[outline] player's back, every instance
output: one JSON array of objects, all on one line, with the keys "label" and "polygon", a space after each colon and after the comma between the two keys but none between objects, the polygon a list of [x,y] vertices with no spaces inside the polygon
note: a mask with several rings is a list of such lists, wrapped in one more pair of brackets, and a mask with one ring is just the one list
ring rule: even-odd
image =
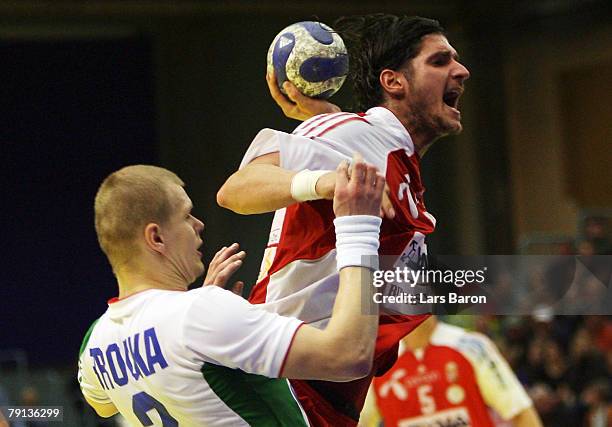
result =
[{"label": "player's back", "polygon": [[[233,340],[231,336],[220,336],[202,343],[202,337],[217,336],[200,333],[198,329],[215,329],[214,316],[218,316],[228,292],[212,286],[186,292],[151,289],[131,296],[123,300],[109,301],[109,309],[92,327],[82,346],[80,361],[81,386],[87,397],[100,403],[113,403],[131,425],[190,426],[214,425],[219,426],[232,426],[249,425],[253,419],[263,423],[267,415],[254,392],[253,388],[274,389],[280,381],[286,385],[286,380],[275,380],[220,366],[236,364],[230,360],[251,356],[248,349],[238,349],[246,343]],[[191,310],[204,311],[213,321],[194,323]],[[226,354],[233,355],[226,360],[218,356],[216,361],[209,355]],[[265,371],[265,367],[254,366],[253,371]],[[303,418],[298,408],[297,417]]]}]

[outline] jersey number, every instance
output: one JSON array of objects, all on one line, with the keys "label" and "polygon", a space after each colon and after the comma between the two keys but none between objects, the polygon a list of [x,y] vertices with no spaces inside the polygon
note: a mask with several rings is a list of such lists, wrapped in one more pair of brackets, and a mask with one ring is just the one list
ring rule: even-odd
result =
[{"label": "jersey number", "polygon": [[134,395],[132,399],[132,410],[143,426],[152,426],[153,422],[147,414],[151,410],[155,409],[157,411],[162,422],[162,427],[178,427],[178,423],[168,412],[161,402],[158,401],[151,396],[144,392],[141,392]]},{"label": "jersey number", "polygon": [[409,185],[411,181],[409,174],[404,174],[405,182],[400,183],[398,190],[397,196],[400,202],[407,198],[409,209],[411,215],[414,219],[418,218],[418,210],[417,205],[415,201],[415,198],[412,193]]},{"label": "jersey number", "polygon": [[417,394],[418,398],[421,408],[421,412],[426,415],[430,415],[436,411],[436,405],[434,399],[431,395],[432,389],[432,385],[421,385],[417,390]]}]

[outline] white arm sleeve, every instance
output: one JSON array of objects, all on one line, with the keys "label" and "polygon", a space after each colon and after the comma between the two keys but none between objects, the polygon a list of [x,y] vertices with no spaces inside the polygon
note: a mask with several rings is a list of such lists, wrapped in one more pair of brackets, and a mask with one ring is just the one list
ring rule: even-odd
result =
[{"label": "white arm sleeve", "polygon": [[321,169],[334,170],[341,160],[352,158],[352,149],[335,147],[322,141],[294,135],[270,129],[263,129],[256,136],[247,150],[240,164],[240,170],[257,157],[275,152],[280,152],[280,166],[285,169],[298,171],[307,168],[312,170]]},{"label": "white arm sleeve", "polygon": [[242,159],[239,169],[243,168],[256,158],[268,154],[280,151],[279,138],[277,137],[277,133],[283,133],[268,128],[264,128],[254,138]]},{"label": "white arm sleeve", "polygon": [[83,395],[88,398],[88,399],[97,403],[104,404],[113,403],[102,387],[93,370],[93,366],[86,359],[86,353],[89,349],[86,347],[84,352],[80,355],[78,365],[78,381]]},{"label": "white arm sleeve", "polygon": [[214,286],[206,286],[190,292],[200,293],[184,316],[183,338],[186,345],[198,359],[232,368],[239,368],[246,372],[273,377],[278,377],[288,351],[295,334],[302,322],[298,319],[280,316],[274,313],[270,313],[230,292]]},{"label": "white arm sleeve", "polygon": [[532,405],[531,400],[508,364],[488,337],[480,334],[470,334],[471,338],[479,345],[471,346],[466,355],[472,360],[476,373],[476,378],[483,397],[488,406],[492,407],[504,420],[509,420]]}]

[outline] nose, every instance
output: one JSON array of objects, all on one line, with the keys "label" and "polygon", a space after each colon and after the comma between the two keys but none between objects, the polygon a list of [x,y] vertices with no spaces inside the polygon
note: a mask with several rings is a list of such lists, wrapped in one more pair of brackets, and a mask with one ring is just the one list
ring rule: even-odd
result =
[{"label": "nose", "polygon": [[455,66],[453,69],[452,73],[452,77],[462,83],[470,77],[470,73],[468,69],[461,63],[457,61],[456,62]]},{"label": "nose", "polygon": [[200,234],[204,231],[205,227],[205,224],[200,220],[196,217],[194,217],[195,221],[195,225],[194,227],[197,233]]}]

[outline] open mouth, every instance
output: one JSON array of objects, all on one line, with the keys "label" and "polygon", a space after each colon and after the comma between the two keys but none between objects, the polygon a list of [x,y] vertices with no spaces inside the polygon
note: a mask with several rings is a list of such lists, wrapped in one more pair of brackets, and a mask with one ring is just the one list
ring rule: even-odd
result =
[{"label": "open mouth", "polygon": [[458,111],[459,109],[459,99],[462,93],[462,89],[451,89],[453,90],[446,91],[443,96],[443,102],[450,107]]}]

